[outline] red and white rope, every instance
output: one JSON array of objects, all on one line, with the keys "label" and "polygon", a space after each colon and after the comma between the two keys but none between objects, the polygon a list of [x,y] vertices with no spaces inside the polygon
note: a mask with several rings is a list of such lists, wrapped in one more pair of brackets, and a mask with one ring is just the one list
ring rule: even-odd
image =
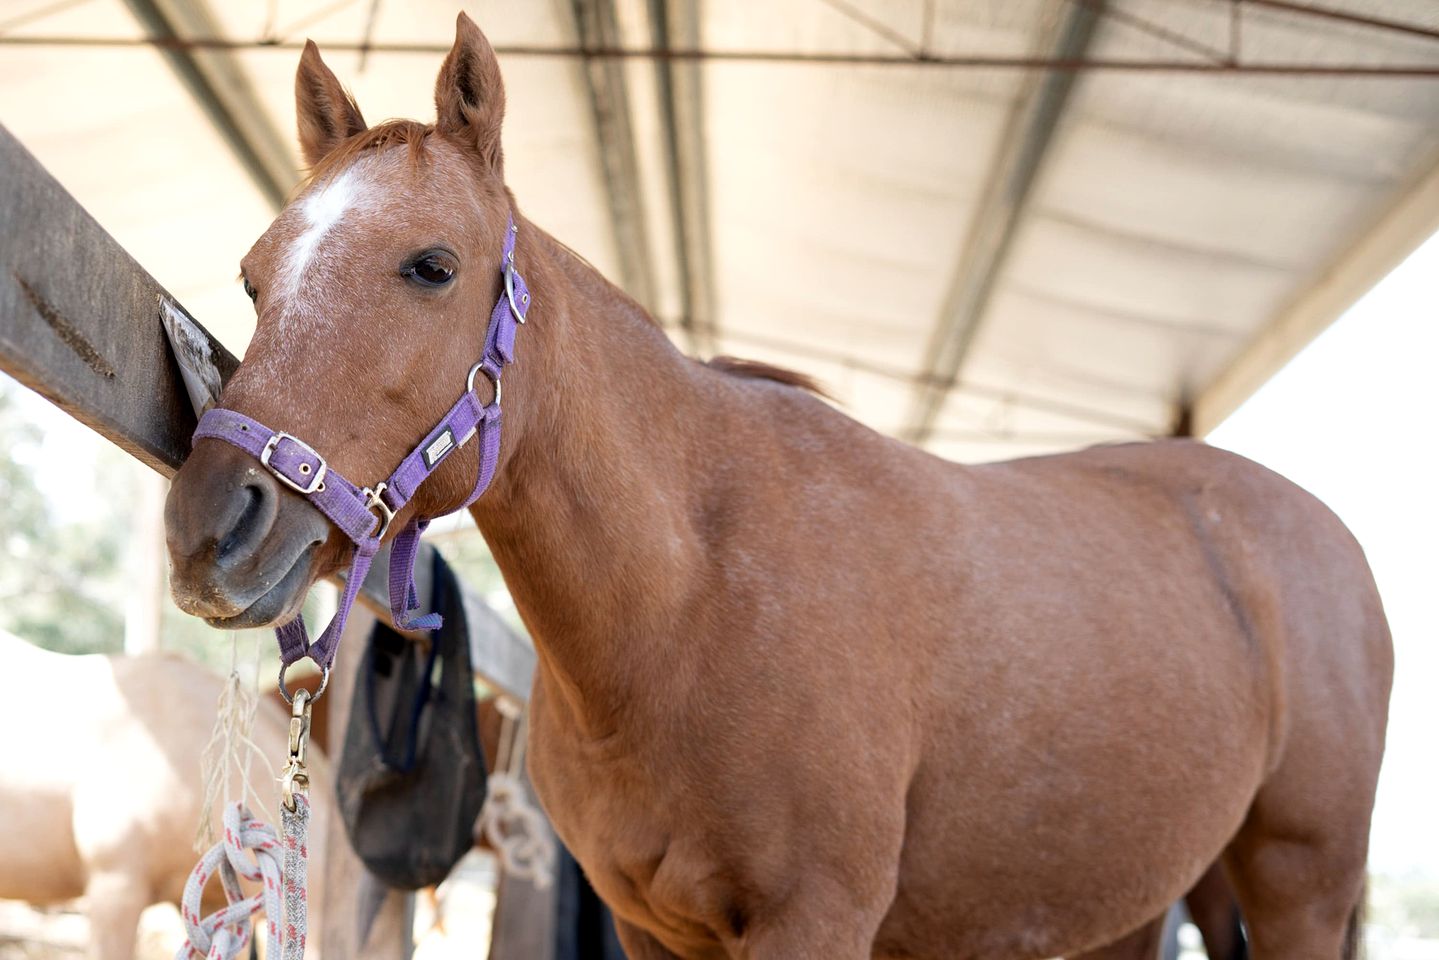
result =
[{"label": "red and white rope", "polygon": [[[283,838],[277,836],[273,827],[251,816],[247,808],[239,801],[226,807],[223,814],[224,837],[204,854],[186,882],[180,910],[188,939],[175,953],[175,960],[234,960],[248,947],[255,915],[263,911],[269,923],[266,956],[280,960],[303,960],[307,930],[306,876],[307,842],[310,808],[306,796],[296,793],[294,811],[281,807]],[[218,874],[228,905],[206,917],[199,915],[204,886]],[[240,884],[241,878],[261,885],[259,891],[246,898]]]}]

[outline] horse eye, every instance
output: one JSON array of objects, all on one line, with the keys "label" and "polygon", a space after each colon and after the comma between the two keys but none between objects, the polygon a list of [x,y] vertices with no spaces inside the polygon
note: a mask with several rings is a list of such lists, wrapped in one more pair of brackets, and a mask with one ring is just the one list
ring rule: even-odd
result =
[{"label": "horse eye", "polygon": [[432,251],[421,255],[411,262],[404,272],[407,277],[423,286],[442,286],[452,279],[456,270],[454,259],[449,254],[439,251]]},{"label": "horse eye", "polygon": [[247,278],[242,278],[244,292],[252,301],[255,301],[257,297],[257,291],[256,289]]}]

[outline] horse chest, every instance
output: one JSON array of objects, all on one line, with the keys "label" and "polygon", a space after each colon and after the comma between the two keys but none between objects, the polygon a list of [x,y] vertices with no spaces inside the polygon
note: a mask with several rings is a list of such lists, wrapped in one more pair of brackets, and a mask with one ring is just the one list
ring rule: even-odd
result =
[{"label": "horse chest", "polygon": [[531,751],[530,774],[557,832],[582,866],[590,882],[619,918],[652,932],[672,948],[688,955],[702,956],[719,946],[716,924],[722,920],[725,891],[716,885],[717,867],[703,852],[704,846],[693,833],[693,821],[634,756],[613,754],[564,738],[548,739],[537,731]]}]

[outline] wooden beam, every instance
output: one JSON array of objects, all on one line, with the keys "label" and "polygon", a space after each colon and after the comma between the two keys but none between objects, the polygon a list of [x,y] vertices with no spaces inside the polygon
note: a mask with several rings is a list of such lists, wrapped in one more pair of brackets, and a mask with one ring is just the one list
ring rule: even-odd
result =
[{"label": "wooden beam", "polygon": [[1431,236],[1439,232],[1439,165],[1435,165],[1406,188],[1373,225],[1282,309],[1199,394],[1194,406],[1193,425],[1196,436],[1204,437],[1240,406],[1253,393]]},{"label": "wooden beam", "polygon": [[[986,316],[994,286],[1004,267],[1050,145],[1075,84],[1075,72],[1055,71],[1032,77],[1013,110],[991,167],[990,180],[971,224],[926,352],[925,368],[916,387],[911,411],[904,434],[911,442],[922,443],[928,440]],[[1082,61],[1087,55],[1105,0],[1088,0],[1067,5],[1043,55],[1055,60]]]},{"label": "wooden beam", "polygon": [[[176,301],[126,253],[9,132],[0,126],[0,271],[0,368],[168,479],[189,454],[196,417],[178,365],[162,327],[160,311],[167,308],[188,317]],[[534,649],[467,591],[471,652],[476,671],[494,686],[523,700],[528,699],[535,662]],[[382,615],[388,617],[387,564],[383,554],[374,564],[361,600]],[[223,381],[238,367],[238,360],[191,319],[189,323],[208,344],[208,358]],[[416,569],[427,576],[434,549],[424,545]]]},{"label": "wooden beam", "polygon": [[[579,61],[579,72],[586,89],[619,264],[621,287],[649,310],[656,310],[655,286],[633,127],[625,63],[613,58],[585,57]],[[614,0],[565,0],[572,17],[580,49],[605,49],[621,45]]]},{"label": "wooden beam", "polygon": [[[128,255],[7,130],[0,126],[0,216],[6,226],[0,232],[0,368],[152,468],[170,477],[187,455],[196,420],[158,318],[161,301],[176,301]],[[239,363],[222,349],[216,358],[222,375],[228,376]]]},{"label": "wooden beam", "polygon": [[[664,140],[665,168],[681,297],[680,325],[685,334],[689,349],[696,354],[712,354],[719,345],[709,215],[709,187],[703,125],[702,65],[695,62],[680,62],[663,55],[654,59]],[[648,0],[652,45],[662,54],[682,49],[699,50],[701,41],[697,5],[676,0]]]},{"label": "wooden beam", "polygon": [[193,39],[223,36],[223,30],[204,0],[125,0],[149,35],[166,43],[159,47],[177,76],[203,110],[267,200],[278,211],[299,178],[296,160],[288,140],[281,136],[234,51],[218,48],[192,49],[184,45]]}]

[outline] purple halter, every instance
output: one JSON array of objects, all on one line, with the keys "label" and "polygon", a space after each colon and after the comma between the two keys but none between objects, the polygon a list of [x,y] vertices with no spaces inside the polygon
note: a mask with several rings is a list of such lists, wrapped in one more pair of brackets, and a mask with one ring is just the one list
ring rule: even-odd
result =
[{"label": "purple halter", "polygon": [[[514,262],[517,228],[511,216],[506,232],[501,262],[504,290],[492,310],[481,357],[469,371],[464,394],[386,480],[372,487],[358,487],[337,473],[313,447],[288,433],[277,432],[236,411],[215,407],[204,413],[191,440],[213,438],[227,442],[254,456],[280,481],[313,504],[355,543],[355,554],[335,616],[317,640],[311,642],[301,615],[276,629],[282,662],[279,678],[280,693],[290,700],[284,677],[288,666],[308,655],[322,668],[322,693],[351,607],[394,516],[411,500],[421,483],[448,457],[478,435],[480,459],[477,479],[471,495],[457,510],[466,508],[483,494],[494,476],[499,451],[501,420],[501,373],[513,361],[516,331],[525,322],[530,296]],[[390,558],[389,595],[396,628],[406,630],[431,630],[440,627],[441,619],[437,613],[412,616],[419,608],[412,573],[421,535],[433,517],[410,519],[394,539]],[[482,373],[493,382],[493,400],[483,407],[474,392],[475,374]]]}]

